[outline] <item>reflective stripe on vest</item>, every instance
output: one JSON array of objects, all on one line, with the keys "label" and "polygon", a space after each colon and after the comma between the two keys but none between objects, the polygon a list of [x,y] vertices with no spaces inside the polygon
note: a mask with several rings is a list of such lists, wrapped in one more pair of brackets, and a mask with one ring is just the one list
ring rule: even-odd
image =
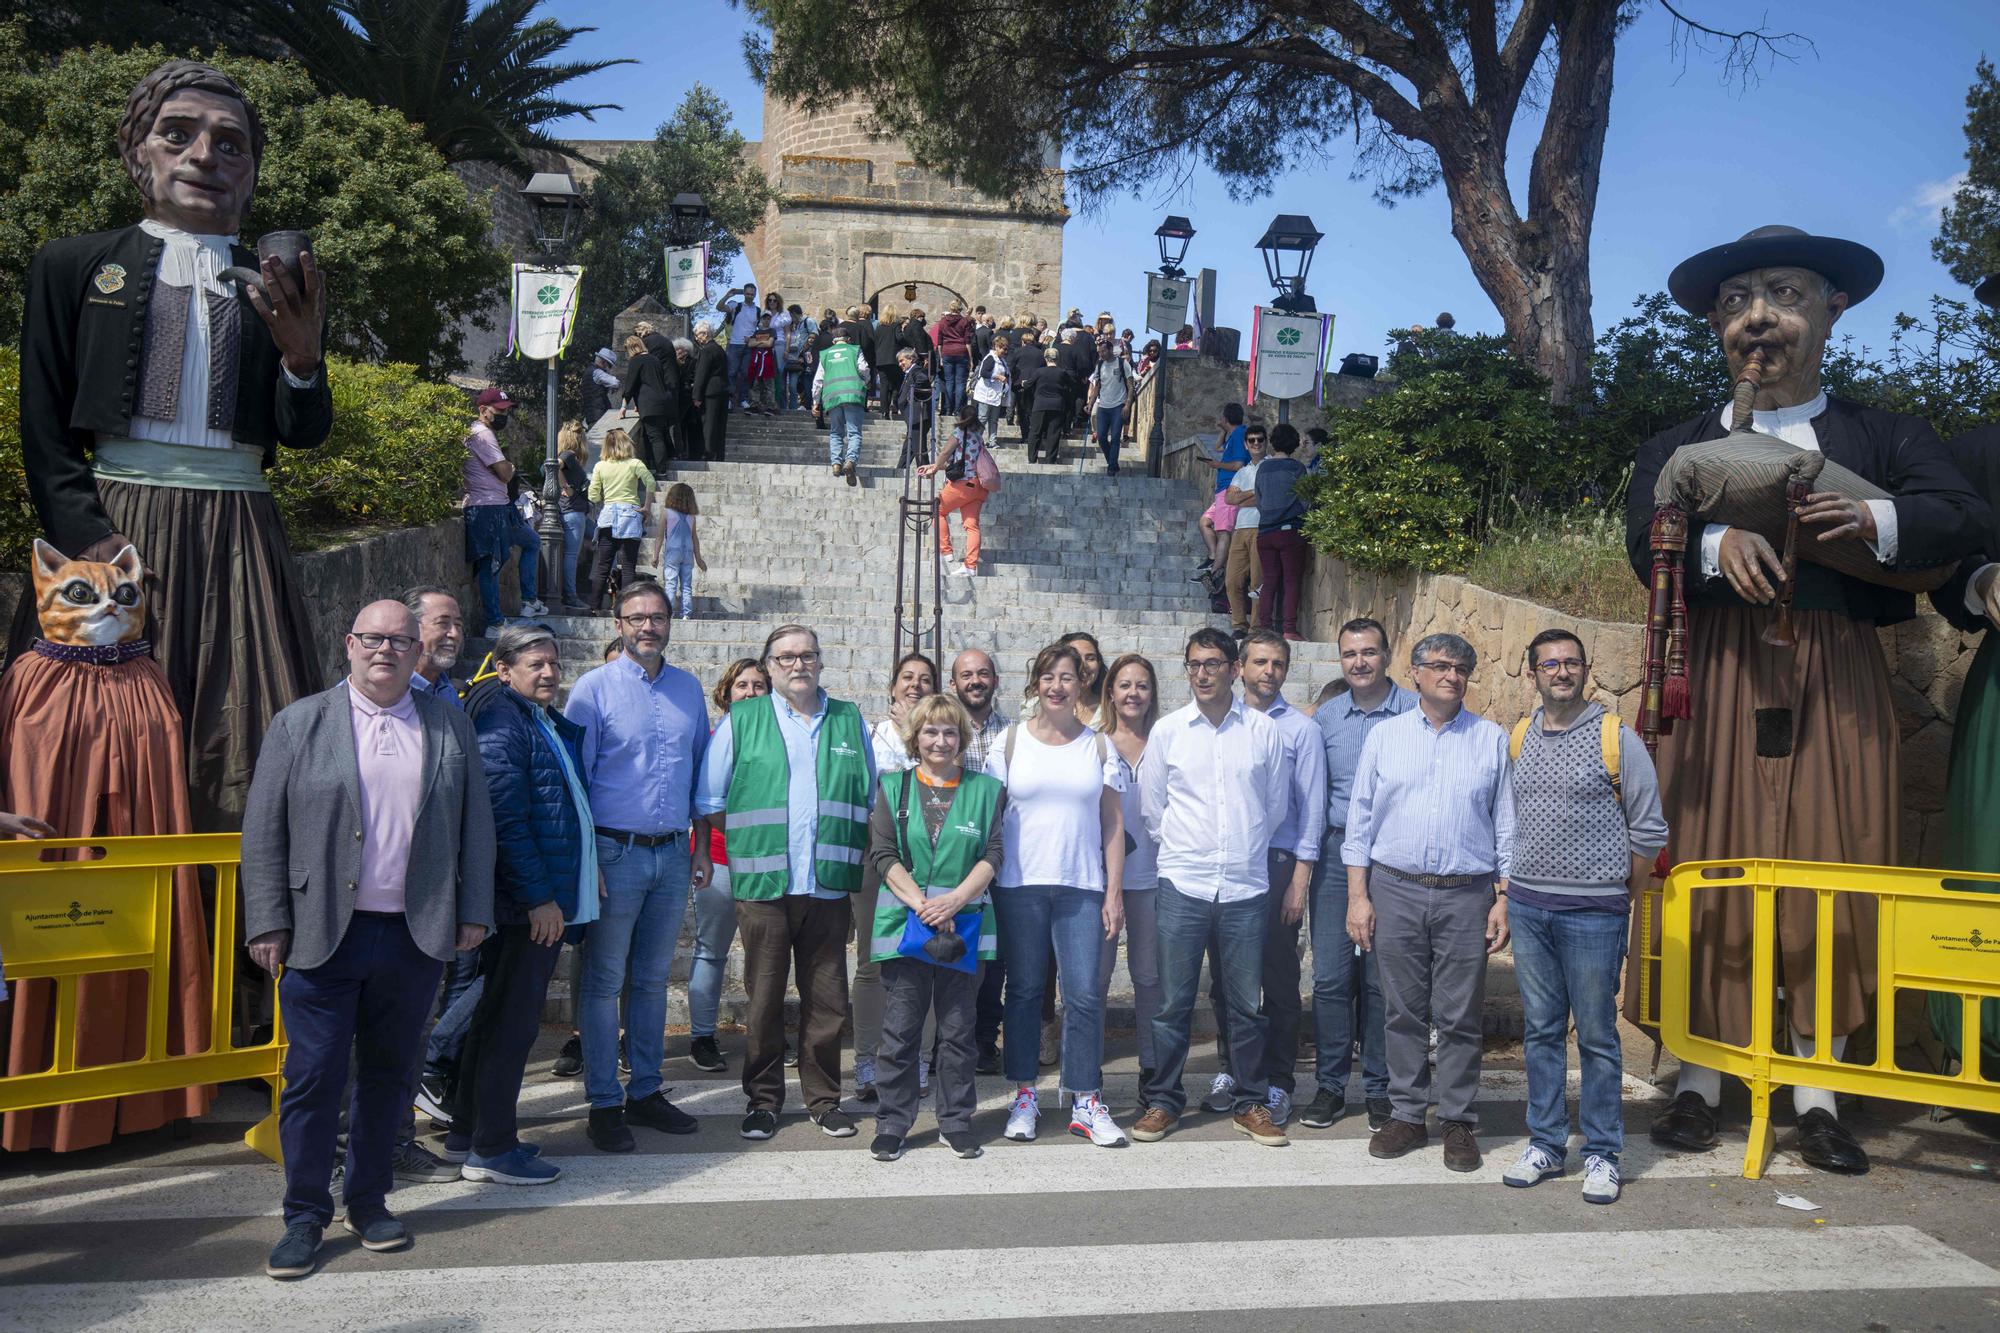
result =
[{"label": "reflective stripe on vest", "polygon": [[821,403],[826,409],[862,402],[866,395],[866,384],[858,368],[859,349],[851,344],[836,344],[821,352]]},{"label": "reflective stripe on vest", "polygon": [[[734,763],[725,803],[725,826],[731,858],[731,891],[738,900],[769,900],[783,897],[790,890],[790,764],[773,697],[766,696],[738,702],[730,710]],[[816,771],[820,799],[816,808],[814,886],[850,894],[858,890],[867,833],[868,781],[861,716],[853,703],[829,699],[818,729]]]},{"label": "reflective stripe on vest", "polygon": [[[904,865],[929,898],[957,890],[984,854],[1003,785],[996,778],[966,771],[962,777],[933,848],[921,809],[913,798],[905,812],[901,840]],[[877,892],[870,931],[869,956],[872,962],[896,957],[910,910],[884,882]],[[906,785],[918,783],[912,772],[884,774],[881,795],[892,811],[903,804]],[[981,906],[979,957],[989,959],[997,956],[991,901]]]}]

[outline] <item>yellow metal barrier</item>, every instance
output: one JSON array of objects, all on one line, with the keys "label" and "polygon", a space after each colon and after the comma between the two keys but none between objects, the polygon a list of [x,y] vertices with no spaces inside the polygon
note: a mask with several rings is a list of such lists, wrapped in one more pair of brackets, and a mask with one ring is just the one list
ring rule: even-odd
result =
[{"label": "yellow metal barrier", "polygon": [[[236,957],[237,875],[241,837],[233,834],[0,842],[0,954],[8,981],[49,978],[55,982],[53,1064],[45,1071],[0,1078],[0,1111],[23,1110],[256,1077],[272,1082],[272,1112],[243,1136],[250,1147],[278,1161],[277,1098],[285,1047],[281,1023],[275,1021],[272,1040],[256,1047],[234,1048],[230,1035]],[[175,872],[184,867],[212,867],[215,875],[208,1047],[201,1052],[168,1054],[169,992]],[[78,1068],[76,1061],[78,978],[126,970],[148,973],[146,1056],[138,1060]],[[76,848],[101,849],[99,859],[49,861],[44,854]]]},{"label": "yellow metal barrier", "polygon": [[[1771,1154],[1770,1097],[1776,1086],[1800,1085],[1865,1096],[2000,1114],[2000,1083],[1982,1077],[1977,1050],[1980,1000],[2000,995],[2000,875],[1764,859],[1691,862],[1674,867],[1663,888],[1661,952],[1634,960],[1644,970],[1651,956],[1660,964],[1659,1007],[1661,1039],[1678,1058],[1742,1078],[1751,1090],[1752,1119],[1743,1175],[1759,1179]],[[1823,969],[1832,952],[1835,899],[1842,894],[1865,894],[1878,904],[1874,997],[1875,1057],[1872,1064],[1848,1064],[1832,1058],[1829,1042],[1816,1042],[1814,1056],[1798,1056],[1776,1044],[1777,895],[1780,889],[1816,894],[1815,964]],[[1750,1045],[1736,1046],[1689,1032],[1691,914],[1696,897],[1720,891],[1753,894]],[[1962,1006],[1968,1056],[1956,1075],[1897,1067],[1896,994],[1908,990],[1956,995]],[[1832,1029],[1832,987],[1813,988],[1813,1031],[1824,1034]],[[1977,892],[1953,891],[1950,883],[1992,885]]]}]

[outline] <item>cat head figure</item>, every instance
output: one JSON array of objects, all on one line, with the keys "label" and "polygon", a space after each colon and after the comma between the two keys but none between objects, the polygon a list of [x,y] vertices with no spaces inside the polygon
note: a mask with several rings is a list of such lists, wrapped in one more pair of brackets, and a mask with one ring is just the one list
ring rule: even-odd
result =
[{"label": "cat head figure", "polygon": [[112,645],[140,639],[145,629],[144,566],[137,549],[128,543],[110,563],[66,559],[56,548],[39,539],[34,542],[33,583],[42,638],[52,644],[84,646]]}]

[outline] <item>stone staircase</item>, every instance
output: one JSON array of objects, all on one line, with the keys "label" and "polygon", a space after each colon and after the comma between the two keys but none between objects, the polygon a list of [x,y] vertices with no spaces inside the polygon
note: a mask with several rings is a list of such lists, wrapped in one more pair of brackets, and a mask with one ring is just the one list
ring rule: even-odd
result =
[{"label": "stone staircase", "polygon": [[[893,656],[901,427],[872,417],[865,429],[858,486],[830,475],[825,433],[813,429],[808,414],[731,418],[726,462],[677,464],[663,484],[684,480],[695,489],[706,574],[697,573],[693,616],[675,623],[666,657],[711,687],[730,660],[757,654],[769,629],[790,620],[817,628],[825,657],[823,685],[832,695],[856,701],[871,724],[885,714]],[[956,650],[976,646],[992,654],[1001,676],[1002,708],[1017,714],[1028,664],[1038,649],[1078,629],[1097,635],[1107,663],[1128,651],[1148,655],[1159,675],[1163,712],[1184,705],[1189,695],[1180,663],[1187,635],[1202,624],[1228,628],[1228,618],[1209,612],[1206,592],[1188,579],[1203,553],[1196,523],[1205,501],[1183,481],[1149,478],[1137,467],[1110,478],[1093,446],[1073,437],[1061,463],[1029,465],[1011,430],[1004,430],[996,457],[1006,482],[982,514],[983,550],[979,577],[945,580],[943,670]],[[547,617],[561,639],[566,681],[598,665],[614,627],[607,617]],[[1296,643],[1287,697],[1303,706],[1340,673],[1330,644]],[[691,956],[693,915],[690,911],[673,972],[669,1022],[686,1024],[684,981]],[[1114,1030],[1132,1028],[1131,992],[1121,955],[1111,986],[1107,1023]],[[731,949],[721,1015],[724,1025],[740,1021],[744,1002],[738,949]],[[545,1019],[569,1021],[568,968],[552,984]],[[649,573],[657,519],[642,550],[641,569]],[[471,641],[469,661],[483,658],[491,640]],[[1210,1032],[1204,995],[1196,1024]]]}]

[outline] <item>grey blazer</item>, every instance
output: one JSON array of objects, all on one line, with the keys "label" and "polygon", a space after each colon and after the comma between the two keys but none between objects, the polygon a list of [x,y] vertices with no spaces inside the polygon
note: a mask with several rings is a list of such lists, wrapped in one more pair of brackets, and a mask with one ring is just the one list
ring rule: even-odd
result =
[{"label": "grey blazer", "polygon": [[[310,969],[326,962],[345,936],[357,892],[362,844],[360,781],[346,680],[328,690],[294,703],[276,714],[263,741],[249,792],[243,825],[240,882],[246,939],[284,928],[293,931],[286,966]],[[424,953],[441,961],[452,958],[460,922],[491,926],[496,838],[488,790],[474,726],[461,710],[420,694],[414,698],[424,737],[424,778],[406,876],[406,915],[413,940]]]}]

